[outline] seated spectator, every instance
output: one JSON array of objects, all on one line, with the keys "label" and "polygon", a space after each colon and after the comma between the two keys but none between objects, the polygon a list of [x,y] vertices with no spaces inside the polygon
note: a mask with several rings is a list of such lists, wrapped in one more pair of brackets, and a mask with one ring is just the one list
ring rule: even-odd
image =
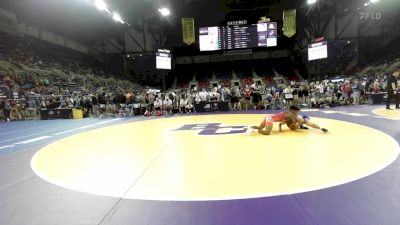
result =
[{"label": "seated spectator", "polygon": [[186,113],[188,102],[189,101],[185,98],[182,98],[180,101],[179,105],[180,107],[180,111],[178,112],[182,113]]},{"label": "seated spectator", "polygon": [[173,104],[171,99],[167,96],[165,96],[165,99],[163,103],[163,111],[164,115],[170,114],[172,111],[173,105],[171,104]]},{"label": "seated spectator", "polygon": [[156,98],[156,101],[154,103],[155,115],[157,116],[161,116],[162,114],[163,107],[163,103],[161,98]]}]

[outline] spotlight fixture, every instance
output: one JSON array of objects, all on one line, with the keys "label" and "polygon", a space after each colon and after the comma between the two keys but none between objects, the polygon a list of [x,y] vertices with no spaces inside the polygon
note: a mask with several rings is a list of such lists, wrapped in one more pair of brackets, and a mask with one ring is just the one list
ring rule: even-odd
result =
[{"label": "spotlight fixture", "polygon": [[161,13],[162,16],[166,16],[170,15],[170,12],[168,8],[161,8],[157,10]]}]

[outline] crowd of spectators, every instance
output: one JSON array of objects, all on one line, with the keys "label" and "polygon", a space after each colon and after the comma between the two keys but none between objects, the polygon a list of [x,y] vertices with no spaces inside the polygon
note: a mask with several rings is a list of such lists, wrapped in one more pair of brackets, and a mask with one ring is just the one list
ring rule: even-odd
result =
[{"label": "crowd of spectators", "polygon": [[[328,80],[312,82],[291,82],[287,84],[271,85],[255,82],[249,85],[221,85],[211,88],[175,89],[164,92],[154,89],[130,89],[107,83],[97,86],[83,81],[84,86],[54,86],[45,82],[34,88],[25,91],[13,92],[11,98],[0,100],[0,115],[5,120],[36,119],[40,118],[40,110],[62,108],[78,108],[84,110],[84,116],[104,117],[103,116],[163,115],[175,113],[187,113],[196,111],[196,105],[202,102],[218,102],[223,101],[228,102],[229,110],[283,109],[293,104],[305,107],[325,108],[343,105],[368,103],[368,93],[379,93],[385,91],[386,84],[384,76],[374,80],[355,77],[351,80],[337,81]],[[3,87],[15,83],[10,77],[6,75],[3,79]]]},{"label": "crowd of spectators", "polygon": [[[40,111],[48,109],[66,109],[77,108],[83,111],[84,117],[125,116],[144,115],[146,116],[196,112],[196,106],[203,102],[227,102],[230,110],[250,110],[281,109],[293,105],[305,107],[327,108],[342,105],[369,103],[368,94],[385,92],[386,84],[386,76],[389,70],[394,67],[399,67],[400,63],[398,59],[379,65],[373,65],[356,74],[338,79],[324,79],[313,81],[308,81],[295,76],[293,71],[278,69],[278,73],[271,68],[263,71],[261,66],[235,67],[231,69],[217,69],[212,70],[204,68],[198,72],[198,86],[180,85],[165,91],[155,88],[144,88],[127,81],[114,78],[105,78],[86,71],[95,71],[96,67],[80,62],[87,62],[79,57],[75,58],[72,54],[57,61],[60,57],[49,57],[43,56],[49,51],[43,43],[29,45],[27,40],[20,38],[12,40],[0,35],[0,39],[6,40],[0,44],[0,120],[8,121],[15,120],[40,119]],[[15,67],[6,69],[1,66],[1,61],[11,61]],[[39,66],[44,73],[28,70],[26,67]],[[50,72],[52,68],[57,68],[64,72],[56,74]],[[285,76],[280,77],[279,72],[288,74],[280,74]],[[233,79],[241,81],[233,82]]]}]

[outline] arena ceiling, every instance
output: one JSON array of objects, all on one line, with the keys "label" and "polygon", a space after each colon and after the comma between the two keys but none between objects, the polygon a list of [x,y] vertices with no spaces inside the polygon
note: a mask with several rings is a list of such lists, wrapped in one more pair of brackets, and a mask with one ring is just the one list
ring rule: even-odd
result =
[{"label": "arena ceiling", "polygon": [[[329,3],[342,6],[345,12],[352,8],[356,8],[363,4],[364,0],[354,0],[350,1],[344,0],[319,0],[319,2],[328,4],[319,4],[323,7],[313,7],[311,11],[309,6],[306,4],[306,0],[104,0],[113,11],[118,11],[122,18],[134,27],[141,27],[141,19],[146,17],[146,22],[155,24],[160,23],[160,16],[157,9],[163,6],[169,7],[172,15],[167,18],[169,24],[166,29],[172,39],[178,39],[180,35],[180,29],[181,25],[180,20],[183,17],[195,17],[196,27],[218,25],[225,19],[230,20],[245,12],[250,12],[250,16],[266,15],[271,17],[275,20],[279,20],[283,9],[296,8],[300,11],[312,14],[319,11],[317,19],[322,20],[329,19],[331,9]],[[104,37],[112,36],[121,32],[126,26],[113,21],[110,17],[97,10],[93,4],[93,0],[1,0],[0,7],[15,13],[18,19],[27,23],[38,26],[86,44],[90,44]],[[395,6],[398,0],[380,0],[387,3],[382,5],[398,10]],[[326,9],[322,6],[328,6]]]},{"label": "arena ceiling", "polygon": [[[89,44],[101,38],[116,34],[127,27],[117,23],[103,13],[97,10],[93,3],[94,0],[1,0],[0,7],[16,14],[18,19],[29,24],[35,25],[84,43]],[[122,18],[133,26],[141,26],[140,19],[145,18],[147,23],[159,23],[161,19],[157,9],[164,6],[170,8],[171,14],[168,18],[169,25],[167,28],[172,34],[180,29],[181,25],[180,21],[182,17],[195,17],[196,27],[219,25],[224,20],[227,13],[234,17],[241,11],[251,11],[253,8],[265,15],[269,13],[268,7],[274,5],[279,5],[285,2],[297,2],[294,0],[104,0],[111,10],[119,12]]]},{"label": "arena ceiling", "polygon": [[[90,4],[91,0],[1,0],[0,7],[16,14],[18,19],[29,24],[35,25],[84,43],[90,43],[100,38],[115,34],[126,28],[126,26],[117,23],[103,13],[97,10],[93,4]],[[119,12],[123,19],[135,27],[141,18],[145,17],[149,23],[158,23],[160,18],[157,9],[162,6],[170,7],[171,15],[168,19],[172,30],[177,27],[181,26],[179,21],[183,17],[195,17],[196,21],[196,25],[212,25],[218,23],[224,16],[223,4],[224,0],[214,0],[210,1],[198,0],[169,0],[165,1],[157,0],[104,0],[112,10]]]}]

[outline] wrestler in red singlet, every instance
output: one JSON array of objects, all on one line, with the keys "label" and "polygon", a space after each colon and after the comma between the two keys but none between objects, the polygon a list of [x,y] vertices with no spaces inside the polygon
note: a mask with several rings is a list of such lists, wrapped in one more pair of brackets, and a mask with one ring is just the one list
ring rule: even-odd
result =
[{"label": "wrestler in red singlet", "polygon": [[281,112],[270,116],[266,116],[262,123],[263,126],[266,126],[273,125],[273,122],[285,122],[285,112]]}]

